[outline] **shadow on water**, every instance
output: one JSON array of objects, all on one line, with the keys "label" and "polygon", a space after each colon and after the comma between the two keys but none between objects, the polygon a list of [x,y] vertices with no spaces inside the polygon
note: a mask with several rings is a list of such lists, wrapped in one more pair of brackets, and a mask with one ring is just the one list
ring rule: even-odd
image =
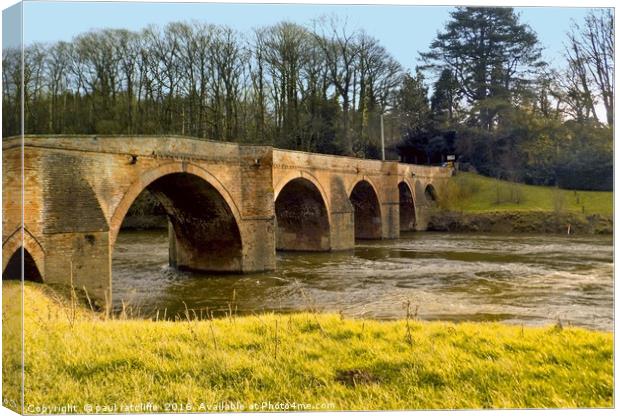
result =
[{"label": "shadow on water", "polygon": [[408,300],[419,307],[419,317],[423,319],[497,321],[538,325],[558,321],[592,328],[609,330],[613,329],[613,249],[611,236],[488,235],[435,233],[409,233],[399,240],[359,241],[354,250],[328,253],[277,253],[277,271],[243,275],[217,275],[175,270],[169,267],[167,233],[158,231],[132,231],[119,234],[113,257],[113,295],[117,309],[123,300],[148,317],[166,309],[169,317],[185,310],[184,301],[190,309],[210,311],[217,315],[227,313],[234,295],[237,313],[244,314],[265,311],[297,311],[312,307],[327,311],[342,311],[345,315],[389,319],[405,317],[403,303]]}]

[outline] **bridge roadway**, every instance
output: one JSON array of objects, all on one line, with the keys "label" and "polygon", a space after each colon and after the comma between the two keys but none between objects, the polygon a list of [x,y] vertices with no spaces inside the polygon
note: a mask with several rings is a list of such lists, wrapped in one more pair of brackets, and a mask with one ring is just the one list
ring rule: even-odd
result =
[{"label": "bridge roadway", "polygon": [[[148,190],[163,204],[169,220],[170,265],[182,268],[219,272],[254,272],[275,269],[275,250],[329,251],[353,249],[355,239],[397,239],[401,231],[425,229],[434,200],[451,174],[450,169],[275,149],[268,146],[243,145],[176,136],[155,137],[137,136],[24,136],[11,138],[3,140],[3,278],[18,270],[23,246],[25,277],[51,283],[72,283],[77,288],[86,288],[91,297],[99,300],[110,299],[112,282],[111,261],[115,241],[128,210],[141,192]],[[22,184],[24,218],[22,231]]]}]

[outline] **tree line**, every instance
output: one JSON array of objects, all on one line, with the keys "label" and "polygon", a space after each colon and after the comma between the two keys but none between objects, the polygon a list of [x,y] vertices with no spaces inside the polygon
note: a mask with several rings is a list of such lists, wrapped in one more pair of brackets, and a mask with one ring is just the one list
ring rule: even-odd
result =
[{"label": "tree line", "polygon": [[[71,42],[27,45],[24,52],[25,133],[140,134],[180,134],[210,139],[275,145],[279,147],[340,154],[372,156],[369,139],[378,121],[377,115],[392,107],[393,94],[403,73],[401,66],[377,40],[362,30],[352,30],[335,18],[323,18],[314,22],[311,28],[288,22],[261,28],[244,35],[228,27],[198,22],[175,22],[162,27],[151,26],[140,32],[110,29],[88,32],[75,37]],[[7,136],[20,133],[21,55],[20,50],[4,50],[3,54],[4,110],[3,134]]]},{"label": "tree line", "polygon": [[24,134],[126,134],[185,135],[217,140],[273,145],[282,148],[379,158],[380,116],[384,117],[388,146],[405,161],[429,164],[444,162],[448,154],[456,154],[461,165],[487,175],[529,183],[581,188],[609,189],[612,182],[613,73],[614,69],[613,16],[610,10],[592,11],[583,22],[576,23],[566,37],[565,65],[555,69],[545,62],[537,35],[512,8],[458,7],[419,60],[420,64],[413,73],[406,71],[377,39],[335,17],[321,17],[304,26],[286,21],[242,34],[226,26],[197,22],[177,22],[138,31],[107,29],[82,33],[70,41],[25,46],[22,84],[21,50],[3,49],[3,137],[20,134],[20,96],[24,95]]}]

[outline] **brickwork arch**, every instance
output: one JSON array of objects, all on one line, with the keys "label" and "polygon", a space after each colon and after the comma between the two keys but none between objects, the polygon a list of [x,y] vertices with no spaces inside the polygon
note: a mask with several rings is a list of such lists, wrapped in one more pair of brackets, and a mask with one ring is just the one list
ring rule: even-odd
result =
[{"label": "brickwork arch", "polygon": [[116,207],[109,222],[110,224],[110,245],[113,246],[121,226],[122,222],[134,201],[151,183],[164,176],[177,173],[187,173],[199,177],[215,188],[221,196],[226,202],[238,225],[241,221],[241,216],[238,207],[233,198],[223,185],[218,181],[216,177],[204,169],[196,165],[185,162],[170,162],[159,166],[143,173],[138,180],[134,181],[124,194],[124,196]]},{"label": "brickwork arch", "polygon": [[365,179],[361,179],[355,183],[349,194],[350,201],[354,208],[354,233],[356,239],[382,239],[382,221],[381,206],[378,192],[371,182]]},{"label": "brickwork arch", "polygon": [[[2,248],[3,254],[3,261],[2,263],[3,277],[11,261],[15,261],[16,256],[19,256],[19,251],[24,247],[24,252],[25,274],[31,274],[34,276],[29,280],[40,281],[44,281],[44,266],[45,254],[41,245],[33,235],[25,228],[22,241],[21,228],[18,228],[4,243]],[[18,257],[17,261],[21,261]]]},{"label": "brickwork arch", "polygon": [[283,188],[292,181],[299,178],[302,178],[312,183],[316,188],[319,192],[326,206],[328,214],[331,212],[331,201],[325,189],[319,180],[312,174],[306,171],[300,170],[302,171],[294,171],[289,173],[281,178],[274,188],[274,202],[278,197]]},{"label": "brickwork arch", "polygon": [[429,183],[430,184],[427,184],[424,190],[424,195],[427,202],[432,205],[436,203],[438,197],[437,192],[433,184]]},{"label": "brickwork arch", "polygon": [[326,200],[315,182],[303,177],[297,177],[287,182],[278,192],[275,201],[276,229],[276,249],[281,250],[308,251],[330,251],[330,221]]},{"label": "brickwork arch", "polygon": [[407,182],[403,180],[398,184],[399,192],[399,217],[400,231],[411,231],[415,229],[416,220],[415,207],[415,201],[413,191],[411,187]]},{"label": "brickwork arch", "polygon": [[155,196],[165,209],[169,223],[170,264],[174,267],[207,271],[243,271],[243,248],[238,211],[227,193],[215,179],[202,169],[188,164],[172,164],[161,166],[142,175],[139,180],[130,187],[116,210],[111,223],[111,250],[112,252],[122,222],[131,205],[145,189]]}]

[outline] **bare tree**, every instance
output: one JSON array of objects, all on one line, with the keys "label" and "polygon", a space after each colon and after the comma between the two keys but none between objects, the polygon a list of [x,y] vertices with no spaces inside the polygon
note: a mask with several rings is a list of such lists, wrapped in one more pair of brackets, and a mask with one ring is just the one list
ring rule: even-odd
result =
[{"label": "bare tree", "polygon": [[[359,122],[358,134],[361,147],[366,148],[370,143],[372,138],[370,131],[370,119],[374,117],[376,127],[374,136],[378,140],[379,134],[377,122],[381,114],[385,113],[388,108],[394,92],[401,82],[403,71],[401,66],[384,47],[380,45],[379,41],[362,31],[358,40],[358,56],[356,69],[359,74],[359,91],[357,115]],[[367,152],[362,148],[362,152],[365,157]]]},{"label": "bare tree", "polygon": [[134,99],[137,80],[140,75],[139,71],[141,54],[140,53],[141,44],[139,35],[133,32],[126,30],[116,30],[109,33],[113,39],[115,59],[119,68],[118,70],[120,79],[121,89],[125,93],[126,111],[124,119],[125,132],[129,134],[134,133],[135,129],[134,112]]},{"label": "bare tree", "polygon": [[246,58],[246,52],[242,47],[236,32],[226,27],[218,27],[211,46],[210,63],[210,72],[212,80],[211,97],[211,107],[213,115],[213,124],[214,131],[213,136],[219,140],[235,140],[239,130],[238,125],[237,101],[240,93],[240,83]]},{"label": "bare tree", "polygon": [[69,86],[71,81],[69,68],[70,64],[70,55],[72,52],[72,48],[70,44],[66,42],[59,42],[49,47],[45,65],[49,106],[48,125],[49,132],[60,133],[64,130],[64,119],[67,109],[67,95]]},{"label": "bare tree", "polygon": [[583,113],[587,116],[591,115],[597,119],[595,107],[597,99],[601,100],[605,108],[607,125],[612,125],[614,106],[613,102],[614,92],[614,30],[613,15],[610,9],[606,9],[596,12],[592,11],[585,19],[583,28],[575,22],[571,31],[566,49],[566,54],[569,64],[568,77],[573,79],[568,81],[569,95],[572,95],[575,106],[583,106],[584,110],[572,109],[577,113]]},{"label": "bare tree", "polygon": [[3,92],[2,96],[3,104],[3,121],[2,125],[3,137],[19,134],[21,131],[21,103],[22,80],[21,51],[17,48],[4,48],[2,56],[2,74]]},{"label": "bare tree", "polygon": [[271,81],[276,123],[280,143],[287,147],[296,145],[300,130],[300,102],[305,83],[303,76],[309,58],[308,47],[310,36],[306,29],[298,25],[287,22],[283,22],[264,29],[258,33],[258,38],[261,44],[260,49],[262,53],[262,58]]},{"label": "bare tree", "polygon": [[317,42],[324,54],[331,81],[338,93],[342,102],[344,150],[346,154],[353,155],[353,142],[349,126],[350,118],[351,96],[355,66],[359,51],[359,48],[356,42],[358,35],[358,31],[349,31],[346,22],[342,22],[334,17],[329,18],[323,18],[315,22],[315,27],[314,31]]},{"label": "bare tree", "polygon": [[176,24],[169,24],[162,30],[156,27],[151,26],[145,30],[144,34],[146,38],[147,51],[145,55],[148,60],[149,77],[153,80],[153,99],[161,105],[159,112],[159,119],[160,129],[162,133],[168,133],[174,131],[174,124],[176,120],[174,101],[180,79],[179,42]]}]

